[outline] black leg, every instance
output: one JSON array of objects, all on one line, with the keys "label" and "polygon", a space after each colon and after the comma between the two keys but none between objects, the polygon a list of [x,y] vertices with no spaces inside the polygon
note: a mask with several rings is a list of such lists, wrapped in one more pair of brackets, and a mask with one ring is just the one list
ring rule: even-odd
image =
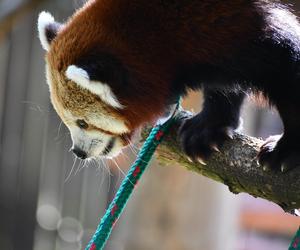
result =
[{"label": "black leg", "polygon": [[276,105],[283,122],[284,126],[284,132],[282,135],[269,137],[266,141],[262,146],[260,152],[258,156],[259,162],[263,166],[265,170],[273,169],[280,170],[284,172],[293,168],[300,166],[300,114],[299,116],[300,108],[300,99],[297,95],[299,92],[299,90],[295,88],[293,92],[291,88],[287,87],[287,93],[283,93],[280,95],[271,96],[270,98],[272,102]]},{"label": "black leg", "polygon": [[233,130],[237,128],[239,124],[240,108],[244,98],[244,93],[238,90],[234,91],[224,91],[212,89],[204,89],[204,96],[205,100],[202,112],[185,121],[180,131],[180,135],[183,148],[185,152],[191,160],[196,160],[203,164],[213,151],[218,151],[220,146],[224,143],[225,140],[231,137]]}]

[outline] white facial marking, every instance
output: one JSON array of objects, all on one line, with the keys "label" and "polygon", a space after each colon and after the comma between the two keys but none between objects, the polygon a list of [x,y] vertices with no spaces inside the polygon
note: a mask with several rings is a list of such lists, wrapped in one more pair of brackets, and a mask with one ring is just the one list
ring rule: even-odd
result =
[{"label": "white facial marking", "polygon": [[89,76],[87,72],[85,70],[74,65],[72,65],[67,68],[66,74],[67,78],[68,78],[76,83],[83,88],[84,88],[88,90],[92,93],[97,95],[107,104],[115,108],[123,109],[123,105],[119,102],[109,86],[107,84],[97,81],[91,81]]},{"label": "white facial marking", "polygon": [[[127,133],[131,130],[125,125],[124,121],[120,120],[108,115],[109,114],[94,113],[96,114],[88,115],[87,113],[87,119],[86,121],[87,123],[96,127],[115,134],[122,134]],[[65,110],[64,112],[64,116],[66,120],[74,122],[78,120],[82,119],[82,117],[76,117],[70,113],[71,112]]]},{"label": "white facial marking", "polygon": [[[119,138],[113,137],[113,136],[96,131],[86,131],[75,126],[68,126],[71,133],[71,137],[73,142],[73,148],[78,148],[86,153],[88,158],[95,157],[114,157],[118,155],[122,150],[123,146]],[[108,153],[104,153],[106,148],[109,144],[111,139],[115,140],[114,141],[113,145],[110,149]]]},{"label": "white facial marking", "polygon": [[[86,130],[82,129],[75,125],[77,120],[80,119],[71,114],[69,111],[64,111],[64,117],[66,121],[69,131],[70,131],[74,149],[76,147],[82,150],[86,153],[88,158],[93,157],[114,157],[118,155],[121,151],[124,146],[121,140],[118,136],[111,135],[97,130]],[[100,122],[103,125],[103,121],[106,117],[104,115],[102,120],[100,121],[96,119],[94,121],[90,116],[86,122],[91,123],[95,126],[101,128],[114,133],[118,133],[113,131],[113,126],[107,127],[99,127]],[[109,144],[109,143],[112,138],[114,141],[113,145],[108,154],[104,154],[105,149]],[[107,120],[104,122],[110,122],[111,125],[114,118],[108,118],[112,120]],[[128,129],[126,126],[121,129],[128,131]],[[115,122],[120,122],[122,121],[115,120]]]},{"label": "white facial marking", "polygon": [[96,127],[101,128],[107,131],[117,134],[121,134],[128,133],[129,131],[128,127],[125,125],[124,121],[120,120],[108,115],[107,113],[106,115],[100,114],[97,114],[89,116],[89,122],[96,126]]},{"label": "white facial marking", "polygon": [[77,147],[84,151],[89,155],[91,156],[95,154],[99,155],[105,148],[105,146],[108,142],[110,138],[109,137],[109,136],[102,133],[87,131],[83,130],[78,127],[74,125],[75,126],[69,126],[69,129],[71,133],[71,137],[73,142],[73,147]]},{"label": "white facial marking", "polygon": [[38,20],[38,27],[39,37],[43,48],[47,51],[49,51],[50,47],[49,41],[48,40],[46,36],[46,29],[48,25],[54,23],[55,21],[53,17],[50,13],[44,11],[40,13]]}]

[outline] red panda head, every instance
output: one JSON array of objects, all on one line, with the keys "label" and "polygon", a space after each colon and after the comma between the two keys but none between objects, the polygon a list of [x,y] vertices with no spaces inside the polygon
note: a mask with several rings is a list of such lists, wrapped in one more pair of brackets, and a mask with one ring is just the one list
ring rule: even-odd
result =
[{"label": "red panda head", "polygon": [[161,115],[165,108],[168,86],[164,85],[159,77],[153,77],[146,73],[146,64],[139,63],[143,60],[136,61],[138,51],[129,50],[129,43],[117,36],[115,30],[110,30],[108,25],[103,22],[99,21],[99,12],[95,14],[88,4],[78,12],[65,24],[56,23],[50,13],[42,12],[39,17],[38,23],[39,35],[42,46],[47,51],[46,60],[46,73],[50,91],[51,100],[55,109],[71,133],[74,153],[81,158],[104,156],[112,157],[118,154],[122,148],[127,145],[132,134],[145,122],[152,122]]}]

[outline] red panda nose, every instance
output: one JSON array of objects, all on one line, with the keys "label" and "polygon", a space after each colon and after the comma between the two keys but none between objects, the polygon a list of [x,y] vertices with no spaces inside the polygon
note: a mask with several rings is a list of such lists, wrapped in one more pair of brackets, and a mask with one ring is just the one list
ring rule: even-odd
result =
[{"label": "red panda nose", "polygon": [[76,147],[72,149],[73,152],[78,158],[82,159],[86,159],[87,157],[87,153],[80,149]]}]

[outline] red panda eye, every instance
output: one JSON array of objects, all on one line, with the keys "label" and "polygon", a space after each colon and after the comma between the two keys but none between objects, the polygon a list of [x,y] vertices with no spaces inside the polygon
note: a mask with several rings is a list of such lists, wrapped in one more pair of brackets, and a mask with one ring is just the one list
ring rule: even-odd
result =
[{"label": "red panda eye", "polygon": [[77,120],[76,123],[79,128],[83,129],[87,129],[88,128],[88,124],[83,120]]}]

